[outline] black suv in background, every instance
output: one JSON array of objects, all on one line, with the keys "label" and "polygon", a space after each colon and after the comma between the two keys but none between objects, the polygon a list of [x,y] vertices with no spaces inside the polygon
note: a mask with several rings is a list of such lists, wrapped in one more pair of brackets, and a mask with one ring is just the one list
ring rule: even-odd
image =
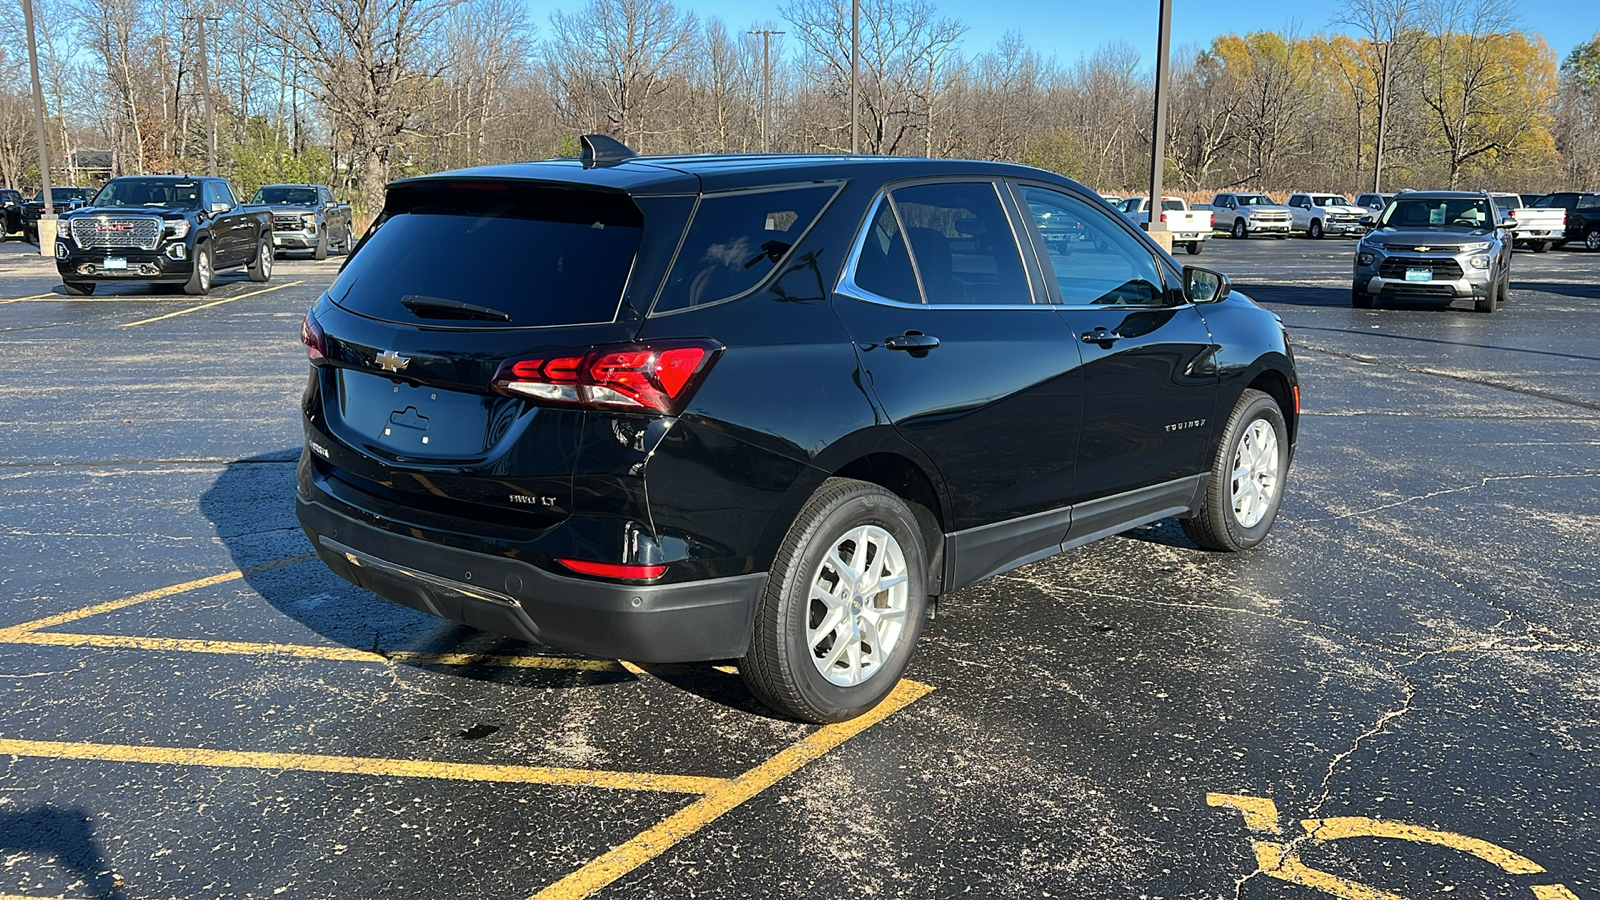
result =
[{"label": "black suv in background", "polygon": [[21,193],[13,189],[0,189],[0,242],[8,239],[10,234],[22,231],[22,209],[25,202]]},{"label": "black suv in background", "polygon": [[[95,192],[93,188],[73,187],[52,187],[51,192],[52,209],[58,216],[86,205],[90,202]],[[39,241],[38,222],[44,211],[44,195],[41,189],[33,199],[23,204],[20,217],[25,240],[36,245]]]},{"label": "black suv in background", "polygon": [[[1046,171],[990,162],[803,156],[635,157],[618,143],[589,136],[586,158],[488,167],[394,182],[381,215],[302,325],[311,365],[303,402],[306,445],[298,470],[298,516],[317,553],[340,576],[420,611],[570,651],[648,662],[734,659],[756,696],[792,717],[818,722],[852,718],[880,702],[905,670],[932,597],[1157,518],[1180,516],[1190,537],[1209,549],[1246,550],[1266,538],[1282,497],[1299,415],[1297,373],[1282,325],[1211,270],[1179,266],[1091,191]],[[1078,223],[1082,240],[1048,241],[1056,220]]]}]

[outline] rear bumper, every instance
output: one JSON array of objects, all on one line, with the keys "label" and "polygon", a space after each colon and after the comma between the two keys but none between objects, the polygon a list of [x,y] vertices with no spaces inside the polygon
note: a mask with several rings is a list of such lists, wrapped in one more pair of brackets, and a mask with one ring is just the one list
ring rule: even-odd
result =
[{"label": "rear bumper", "polygon": [[319,556],[336,575],[388,599],[441,618],[560,649],[603,657],[653,663],[684,662],[736,658],[747,653],[755,608],[766,584],[765,572],[667,585],[639,585],[594,581],[555,574],[524,561],[459,549],[397,534],[347,515],[326,503],[300,495],[297,499],[297,517]]}]

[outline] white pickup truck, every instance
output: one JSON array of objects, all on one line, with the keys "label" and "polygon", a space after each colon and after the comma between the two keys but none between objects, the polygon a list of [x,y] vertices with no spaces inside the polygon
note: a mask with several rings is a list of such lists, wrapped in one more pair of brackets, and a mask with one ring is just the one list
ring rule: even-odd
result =
[{"label": "white pickup truck", "polygon": [[1304,233],[1307,237],[1318,239],[1326,235],[1360,235],[1369,230],[1368,223],[1372,217],[1369,211],[1352,204],[1342,195],[1329,193],[1297,193],[1291,195],[1286,203],[1291,213],[1293,230]]},{"label": "white pickup truck", "polygon": [[[1196,255],[1201,253],[1212,232],[1212,220],[1210,211],[1192,211],[1181,197],[1163,197],[1159,221],[1165,222],[1172,235],[1173,246],[1183,245],[1189,255]],[[1127,217],[1142,228],[1148,230],[1150,215],[1148,198],[1140,196],[1127,199],[1117,206]]]},{"label": "white pickup truck", "polygon": [[1490,192],[1491,197],[1501,213],[1514,219],[1516,223],[1512,230],[1514,247],[1527,247],[1538,253],[1546,252],[1564,240],[1566,228],[1566,210],[1559,207],[1531,207],[1523,195],[1503,192]]}]

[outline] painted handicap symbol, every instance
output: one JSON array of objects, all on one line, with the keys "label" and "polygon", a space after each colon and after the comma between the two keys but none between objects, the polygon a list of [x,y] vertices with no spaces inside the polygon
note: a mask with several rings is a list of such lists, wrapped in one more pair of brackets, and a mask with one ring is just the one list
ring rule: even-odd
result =
[{"label": "painted handicap symbol", "polygon": [[[1400,822],[1359,817],[1337,817],[1300,820],[1308,842],[1316,845],[1349,838],[1392,839],[1446,847],[1479,858],[1513,875],[1536,875],[1547,871],[1535,861],[1488,841]],[[1354,881],[1308,866],[1301,860],[1294,841],[1276,841],[1253,837],[1252,844],[1261,873],[1286,882],[1310,887],[1344,900],[1408,900],[1400,895]],[[1250,831],[1283,837],[1276,805],[1272,799],[1210,792],[1205,796],[1209,806],[1238,810]],[[1530,886],[1535,900],[1579,900],[1563,884],[1542,884]]]}]

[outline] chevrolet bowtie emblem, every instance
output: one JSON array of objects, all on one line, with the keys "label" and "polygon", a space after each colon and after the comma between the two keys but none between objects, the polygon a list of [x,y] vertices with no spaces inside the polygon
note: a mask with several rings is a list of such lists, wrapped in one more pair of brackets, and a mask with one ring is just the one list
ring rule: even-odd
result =
[{"label": "chevrolet bowtie emblem", "polygon": [[374,360],[384,371],[396,373],[406,368],[411,360],[398,354],[391,350],[387,350],[375,356]]},{"label": "chevrolet bowtie emblem", "polygon": [[1414,249],[1418,252],[1429,252],[1432,248],[1428,246],[1418,246]]}]

